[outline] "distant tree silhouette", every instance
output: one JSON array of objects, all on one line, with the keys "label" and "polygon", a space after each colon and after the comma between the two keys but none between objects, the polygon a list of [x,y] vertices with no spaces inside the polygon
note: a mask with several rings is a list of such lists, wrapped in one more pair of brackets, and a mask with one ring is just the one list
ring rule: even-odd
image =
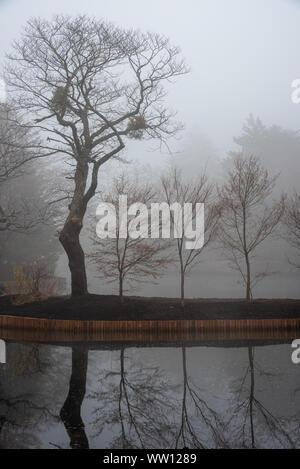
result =
[{"label": "distant tree silhouette", "polygon": [[50,215],[47,204],[34,203],[33,199],[17,198],[9,189],[11,183],[15,180],[22,177],[27,171],[32,170],[32,163],[39,158],[38,149],[39,142],[17,113],[12,107],[6,104],[0,103],[0,232],[6,231],[13,232],[26,233],[30,232],[42,222],[47,220]]},{"label": "distant tree silhouette", "polygon": [[[216,198],[214,194],[214,187],[205,173],[199,174],[192,179],[184,177],[183,172],[179,169],[173,166],[168,173],[162,176],[161,181],[161,188],[162,196],[171,208],[173,203],[178,203],[183,208],[185,203],[190,203],[192,207],[191,213],[184,219],[182,212],[178,219],[174,215],[174,211],[170,210],[171,227],[173,228],[172,237],[177,229],[177,237],[174,237],[173,244],[175,248],[179,266],[180,278],[180,291],[182,308],[184,307],[185,293],[185,281],[186,277],[201,260],[201,255],[203,251],[211,241],[215,238],[221,211],[221,206],[216,202]],[[196,208],[199,203],[204,203],[204,238],[202,248],[185,249],[187,224],[193,225],[197,217]],[[201,237],[202,232],[195,235]]]},{"label": "distant tree silhouette", "polygon": [[[292,247],[296,248],[299,252],[300,246],[300,197],[299,193],[296,193],[287,200],[285,214],[283,221],[285,225],[286,229],[285,237]],[[291,261],[290,259],[291,264],[295,265],[296,267],[300,268],[299,261]]]}]

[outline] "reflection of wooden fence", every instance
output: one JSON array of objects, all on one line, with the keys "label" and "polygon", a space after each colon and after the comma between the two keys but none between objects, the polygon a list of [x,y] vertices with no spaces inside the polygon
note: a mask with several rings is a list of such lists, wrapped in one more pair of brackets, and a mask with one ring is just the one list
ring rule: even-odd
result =
[{"label": "reflection of wooden fence", "polygon": [[46,340],[53,341],[150,341],[157,342],[162,341],[171,342],[189,340],[214,340],[255,339],[295,339],[300,333],[300,319],[252,319],[230,320],[185,320],[111,321],[91,321],[46,319],[10,316],[2,315],[0,319],[0,338],[8,339],[42,341]]}]

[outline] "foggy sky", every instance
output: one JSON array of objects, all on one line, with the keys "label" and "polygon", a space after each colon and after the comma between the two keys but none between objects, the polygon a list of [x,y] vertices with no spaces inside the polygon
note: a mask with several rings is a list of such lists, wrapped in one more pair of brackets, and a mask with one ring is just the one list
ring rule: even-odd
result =
[{"label": "foggy sky", "polygon": [[[53,0],[47,3],[36,0],[0,0],[0,57],[1,61],[28,18],[34,16],[50,18],[55,14],[86,14],[111,21],[120,26],[137,28],[153,31],[168,36],[173,43],[181,47],[182,53],[191,69],[191,73],[179,79],[170,87],[169,102],[172,109],[178,110],[178,118],[186,124],[186,130],[183,139],[188,139],[199,132],[212,140],[219,155],[224,156],[233,146],[232,137],[238,134],[246,117],[251,113],[255,116],[259,116],[266,125],[275,124],[296,130],[300,129],[300,104],[296,105],[291,102],[291,82],[300,76],[299,52],[300,32],[300,0],[292,0],[188,0],[184,2],[177,0],[153,0],[149,2],[134,0],[115,0],[110,2],[102,0]],[[173,145],[172,150],[176,151],[177,147]]]}]

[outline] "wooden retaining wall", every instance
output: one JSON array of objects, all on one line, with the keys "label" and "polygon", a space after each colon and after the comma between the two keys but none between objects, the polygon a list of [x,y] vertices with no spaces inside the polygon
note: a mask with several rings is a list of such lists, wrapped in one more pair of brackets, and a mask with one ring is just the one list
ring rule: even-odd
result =
[{"label": "wooden retaining wall", "polygon": [[8,316],[2,315],[0,319],[0,338],[7,339],[41,341],[136,341],[171,342],[187,340],[212,340],[255,339],[290,339],[297,338],[300,333],[300,319],[260,319],[218,320],[154,320],[144,321],[140,320],[132,321],[95,321],[63,320]]}]

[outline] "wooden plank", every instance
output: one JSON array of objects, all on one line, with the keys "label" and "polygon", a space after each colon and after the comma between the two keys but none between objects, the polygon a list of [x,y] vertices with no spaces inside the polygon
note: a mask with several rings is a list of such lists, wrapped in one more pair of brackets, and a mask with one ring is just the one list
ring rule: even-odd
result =
[{"label": "wooden plank", "polygon": [[13,331],[18,337],[27,336],[33,337],[37,340],[44,338],[63,340],[93,340],[141,340],[149,339],[155,341],[167,340],[172,341],[189,339],[214,338],[220,337],[220,339],[233,338],[266,338],[270,339],[277,338],[296,338],[297,333],[300,329],[300,319],[277,319],[203,320],[186,320],[118,321],[88,321],[47,319],[10,316],[2,315],[0,319],[0,338],[10,335],[8,331]]}]

